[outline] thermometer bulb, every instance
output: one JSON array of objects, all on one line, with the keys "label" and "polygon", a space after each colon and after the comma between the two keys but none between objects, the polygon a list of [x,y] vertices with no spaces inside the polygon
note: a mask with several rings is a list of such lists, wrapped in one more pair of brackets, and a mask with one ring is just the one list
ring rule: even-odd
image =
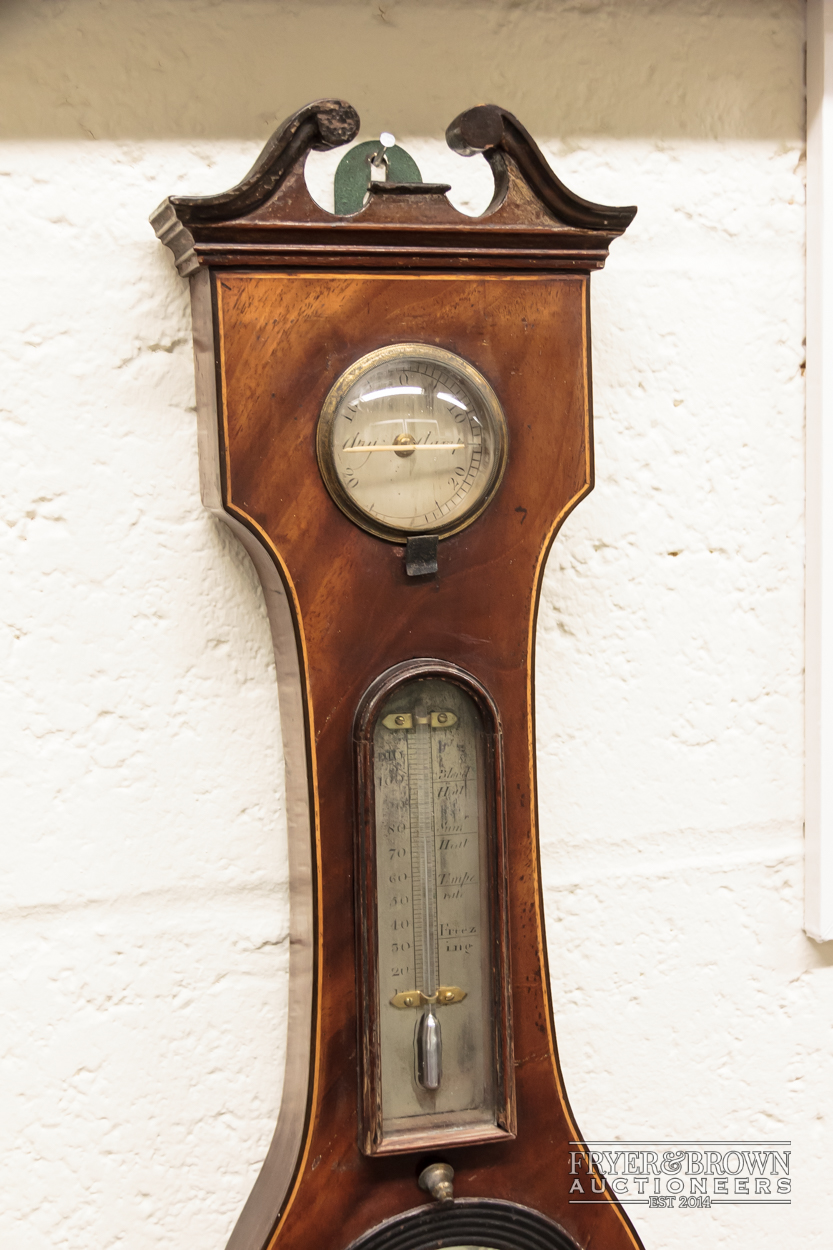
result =
[{"label": "thermometer bulb", "polygon": [[415,1046],[416,1054],[416,1076],[419,1083],[425,1090],[438,1090],[442,1075],[442,1043],[440,1022],[432,1005],[428,1005],[418,1020],[416,1028]]}]

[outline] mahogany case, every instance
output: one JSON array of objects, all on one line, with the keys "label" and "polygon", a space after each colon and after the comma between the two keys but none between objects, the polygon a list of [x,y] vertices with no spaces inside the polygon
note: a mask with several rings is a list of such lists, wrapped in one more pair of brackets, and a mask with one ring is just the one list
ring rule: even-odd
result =
[{"label": "mahogany case", "polygon": [[[569,1151],[585,1150],[568,1105],[558,1061],[544,937],[536,804],[533,676],[536,614],[544,561],[561,522],[593,485],[588,279],[636,211],[588,204],[560,184],[521,123],[496,106],[481,106],[459,116],[447,131],[450,145],[463,156],[482,152],[495,174],[495,200],[480,218],[465,217],[449,204],[443,186],[374,183],[366,206],[351,218],[334,218],[311,199],[303,177],[307,151],[347,143],[358,133],[358,116],[342,101],[318,101],[295,114],[276,133],[244,182],[220,196],[170,198],[151,217],[156,231],[191,280],[203,501],[239,536],[259,571],[273,629],[286,760],[291,884],[291,936],[288,1053],[282,1105],[273,1143],[228,1245],[230,1250],[344,1250],[388,1219],[415,1218],[432,1203],[415,1182],[424,1163],[445,1157],[455,1168],[455,1205],[465,1212],[467,1200],[499,1200],[542,1214],[584,1250],[636,1250],[641,1244],[609,1189],[592,1206],[570,1196]],[[464,669],[497,708],[502,746],[502,832],[506,869],[501,948],[513,1024],[503,1047],[514,1085],[510,1132],[499,1142],[372,1157],[360,1147],[360,1118],[371,1063],[363,997],[370,947],[360,794],[361,734],[354,721],[364,695],[381,674],[409,660]],[[350,364],[377,347],[417,341],[457,352],[483,374],[501,399],[509,427],[509,454],[503,482],[491,504],[472,525],[440,541],[436,577],[407,576],[404,546],[372,536],[346,517],[328,496],[315,456],[316,424],[331,385]]]}]

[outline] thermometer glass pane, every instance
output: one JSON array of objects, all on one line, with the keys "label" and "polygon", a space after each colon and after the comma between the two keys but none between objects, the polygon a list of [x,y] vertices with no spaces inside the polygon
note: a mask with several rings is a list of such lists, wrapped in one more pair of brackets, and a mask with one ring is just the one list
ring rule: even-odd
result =
[{"label": "thermometer glass pane", "polygon": [[400,687],[381,709],[376,725],[374,743],[382,1113],[385,1134],[425,1127],[461,1127],[495,1123],[494,1032],[490,971],[487,822],[483,730],[479,713],[472,699],[455,684],[439,679],[419,679]]}]

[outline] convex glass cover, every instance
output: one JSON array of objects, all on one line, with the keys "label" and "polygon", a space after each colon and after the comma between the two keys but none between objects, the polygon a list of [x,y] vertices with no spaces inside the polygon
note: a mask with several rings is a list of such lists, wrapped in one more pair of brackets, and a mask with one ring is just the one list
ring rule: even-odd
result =
[{"label": "convex glass cover", "polygon": [[463,358],[445,349],[408,342],[383,348],[362,357],[337,380],[324,403],[318,427],[317,448],[322,475],[336,503],[350,518],[375,535],[395,541],[420,533],[452,534],[470,523],[483,511],[500,483],[506,459],[506,422],[497,396],[482,374]]}]

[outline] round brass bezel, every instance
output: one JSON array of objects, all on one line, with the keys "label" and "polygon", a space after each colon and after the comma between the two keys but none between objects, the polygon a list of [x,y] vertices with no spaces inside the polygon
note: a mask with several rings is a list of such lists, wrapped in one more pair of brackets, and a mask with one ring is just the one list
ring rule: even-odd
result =
[{"label": "round brass bezel", "polygon": [[[320,414],[316,436],[316,453],[322,478],[333,500],[349,519],[374,536],[399,544],[417,535],[435,535],[440,539],[448,537],[469,526],[482,514],[493,498],[503,478],[508,454],[508,428],[502,407],[492,386],[478,370],[462,357],[446,349],[423,343],[405,342],[380,348],[364,355],[347,368],[336,381],[327,396]],[[446,524],[410,529],[402,529],[381,523],[352,500],[343,486],[334,466],[332,450],[332,432],[340,404],[350,389],[362,375],[379,365],[404,357],[429,360],[458,371],[482,402],[488,419],[492,425],[495,443],[489,479],[483,494],[473,506]]]}]

